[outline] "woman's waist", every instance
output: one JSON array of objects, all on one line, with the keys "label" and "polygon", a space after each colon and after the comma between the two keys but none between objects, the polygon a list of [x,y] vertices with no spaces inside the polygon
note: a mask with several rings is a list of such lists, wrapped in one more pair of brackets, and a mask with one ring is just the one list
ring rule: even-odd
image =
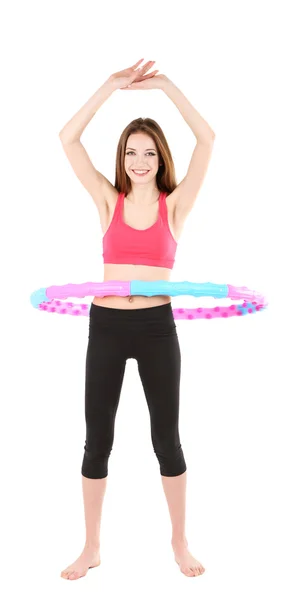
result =
[{"label": "woman's waist", "polygon": [[145,296],[135,295],[133,296],[128,296],[124,297],[120,296],[111,296],[99,297],[95,296],[93,299],[93,304],[106,307],[123,309],[126,310],[131,310],[154,307],[163,305],[171,302],[171,296],[151,296],[149,297]]},{"label": "woman's waist", "polygon": [[168,281],[170,277],[171,270],[167,268],[143,265],[121,264],[112,264],[108,263],[104,265],[104,281],[130,281],[134,280],[149,281],[163,280]]},{"label": "woman's waist", "polygon": [[[161,280],[168,281],[170,277],[170,269],[142,265],[120,264],[108,264],[104,264],[104,281],[131,281],[135,280],[146,281],[154,281]],[[171,302],[171,297],[166,295],[146,296],[137,295],[124,297],[111,295],[100,298],[95,296],[93,300],[93,304],[100,306],[113,308],[128,309],[132,310],[160,306]]]}]

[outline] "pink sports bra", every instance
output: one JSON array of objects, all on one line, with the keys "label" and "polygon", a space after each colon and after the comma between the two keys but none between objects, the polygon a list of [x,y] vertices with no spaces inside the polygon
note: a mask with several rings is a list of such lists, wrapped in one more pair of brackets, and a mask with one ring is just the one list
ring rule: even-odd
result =
[{"label": "pink sports bra", "polygon": [[124,223],[123,218],[124,199],[125,197],[124,193],[119,193],[112,220],[108,229],[103,237],[103,257],[104,263],[122,264],[145,265],[163,267],[172,269],[175,261],[175,256],[177,248],[177,244],[170,230],[168,220],[168,212],[166,202],[167,192],[161,192],[159,198],[159,208],[158,217],[156,223],[150,227],[144,230],[135,229]]}]

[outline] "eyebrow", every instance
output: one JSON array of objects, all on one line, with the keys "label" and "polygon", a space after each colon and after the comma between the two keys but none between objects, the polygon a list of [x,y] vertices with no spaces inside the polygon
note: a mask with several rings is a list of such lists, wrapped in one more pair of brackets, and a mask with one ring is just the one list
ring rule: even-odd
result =
[{"label": "eyebrow", "polygon": [[[155,151],[157,151],[153,148],[151,149],[146,149],[146,151],[150,150]],[[136,149],[128,147],[128,148],[125,149],[130,149],[136,151]]]}]

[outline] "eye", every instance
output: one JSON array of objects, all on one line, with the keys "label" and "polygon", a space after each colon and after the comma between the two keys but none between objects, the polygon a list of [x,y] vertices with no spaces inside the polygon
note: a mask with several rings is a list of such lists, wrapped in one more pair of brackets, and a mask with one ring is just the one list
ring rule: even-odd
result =
[{"label": "eye", "polygon": [[[133,151],[129,151],[125,154],[128,155],[132,153],[133,154],[135,153]],[[149,152],[147,153],[153,156],[155,156],[155,153],[151,152]]]}]

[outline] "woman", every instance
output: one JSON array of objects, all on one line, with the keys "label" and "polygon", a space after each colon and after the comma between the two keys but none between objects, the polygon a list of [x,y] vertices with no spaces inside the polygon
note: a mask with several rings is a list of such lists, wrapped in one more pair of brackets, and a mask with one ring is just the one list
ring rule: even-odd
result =
[{"label": "woman", "polygon": [[[113,74],[67,124],[60,133],[63,148],[75,173],[92,197],[98,209],[103,235],[104,280],[168,280],[174,263],[177,245],[185,220],[193,205],[206,171],[213,147],[214,133],[177,87],[165,75],[157,75],[158,71],[147,73],[156,62],[150,61],[138,68],[143,59],[129,68]],[[130,297],[108,296],[94,298],[90,308],[89,339],[87,351],[85,397],[86,441],[81,473],[82,477],[86,530],[86,544],[79,558],[62,572],[61,576],[67,579],[76,579],[86,574],[89,568],[100,565],[100,522],[108,472],[108,461],[114,438],[114,426],[127,358],[136,358],[150,414],[152,443],[158,461],[172,526],[172,548],[181,572],[188,576],[195,576],[203,573],[205,569],[189,552],[185,531],[186,464],[181,446],[178,429],[181,354],[169,296],[138,296]],[[114,186],[93,166],[80,140],[83,130],[106,99],[117,89],[121,90],[146,89],[162,89],[175,104],[198,140],[185,179],[176,186],[172,156],[161,128],[153,119],[135,119],[124,129],[119,141],[116,160],[116,177]]]}]

